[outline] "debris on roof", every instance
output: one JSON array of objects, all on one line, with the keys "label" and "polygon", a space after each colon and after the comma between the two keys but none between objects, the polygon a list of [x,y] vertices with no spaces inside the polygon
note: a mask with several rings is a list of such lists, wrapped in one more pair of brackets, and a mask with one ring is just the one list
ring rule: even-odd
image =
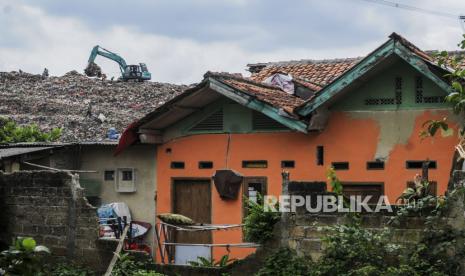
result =
[{"label": "debris on roof", "polygon": [[208,72],[204,77],[212,77],[233,88],[257,98],[258,99],[279,109],[283,109],[292,116],[294,108],[304,103],[304,100],[296,96],[288,94],[279,87],[256,81],[252,79],[240,77],[233,74]]},{"label": "debris on roof", "polygon": [[28,124],[35,123],[43,130],[49,130],[55,127],[64,128],[60,142],[99,141],[107,137],[109,129],[113,128],[121,134],[125,127],[138,118],[151,111],[182,92],[188,86],[153,82],[129,83],[89,78],[75,71],[71,71],[60,77],[48,77],[20,72],[0,72],[0,116],[11,118],[19,124]]},{"label": "debris on roof", "polygon": [[[356,58],[339,59],[327,60],[306,60],[282,62],[274,62],[257,64],[249,64],[249,70],[253,72],[251,78],[257,81],[262,81],[271,75],[278,71],[284,72],[290,74],[294,77],[298,77],[302,81],[308,82],[314,85],[321,87],[326,85],[360,61],[363,58],[360,57]],[[256,66],[262,66],[263,68],[259,72]]]},{"label": "debris on roof", "polygon": [[294,89],[294,84],[292,76],[288,74],[279,73],[275,73],[264,80],[263,82],[270,85],[276,86],[280,88],[284,91],[291,95],[295,93]]}]

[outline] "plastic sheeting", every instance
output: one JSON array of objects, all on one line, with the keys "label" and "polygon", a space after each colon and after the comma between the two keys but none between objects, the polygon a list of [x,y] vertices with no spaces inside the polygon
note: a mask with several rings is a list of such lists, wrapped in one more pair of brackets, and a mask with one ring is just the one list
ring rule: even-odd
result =
[{"label": "plastic sheeting", "polygon": [[123,218],[125,215],[127,219],[127,223],[131,223],[131,215],[128,207],[126,203],[122,202],[117,202],[113,203],[107,204],[112,207],[115,212],[117,216]]},{"label": "plastic sheeting", "polygon": [[262,81],[266,84],[279,87],[280,88],[284,91],[288,93],[293,95],[295,93],[295,89],[293,79],[291,75],[288,75],[280,73],[276,73]]}]

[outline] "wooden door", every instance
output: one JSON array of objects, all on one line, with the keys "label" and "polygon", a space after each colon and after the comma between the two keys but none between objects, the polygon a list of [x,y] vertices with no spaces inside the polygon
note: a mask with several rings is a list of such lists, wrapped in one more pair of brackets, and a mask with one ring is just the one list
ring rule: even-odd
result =
[{"label": "wooden door", "polygon": [[384,195],[384,184],[382,183],[342,183],[343,187],[343,192],[344,196],[350,197],[351,196],[362,196],[362,198],[369,195],[372,196],[368,204],[377,204],[381,196]]},{"label": "wooden door", "polygon": [[[197,223],[211,224],[211,180],[178,179],[173,181],[173,213],[181,214],[192,219]],[[178,243],[195,243],[206,244],[211,243],[212,239],[211,235],[211,231],[202,231],[192,232],[178,231],[175,235],[175,241]]]}]

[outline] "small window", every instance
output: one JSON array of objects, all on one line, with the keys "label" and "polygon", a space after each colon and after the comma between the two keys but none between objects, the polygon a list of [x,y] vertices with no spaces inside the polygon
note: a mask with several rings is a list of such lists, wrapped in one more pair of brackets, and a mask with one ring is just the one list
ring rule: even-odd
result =
[{"label": "small window", "polygon": [[367,170],[384,170],[385,166],[385,165],[384,161],[370,161],[368,162],[367,163]]},{"label": "small window", "polygon": [[316,154],[317,164],[319,166],[323,166],[324,164],[324,147],[322,146],[317,146]]},{"label": "small window", "polygon": [[116,190],[119,192],[134,192],[136,191],[135,182],[135,170],[132,168],[119,168],[118,171],[118,176],[116,184]]},{"label": "small window", "polygon": [[335,170],[348,170],[349,168],[349,162],[332,162],[332,166],[334,169]]},{"label": "small window", "polygon": [[125,181],[132,181],[133,179],[133,171],[131,170],[124,170],[126,171],[122,171],[122,180]]},{"label": "small window", "polygon": [[435,169],[437,168],[437,164],[436,161],[426,160],[421,160],[419,161],[406,161],[406,168],[409,169],[422,169],[424,161],[425,162],[429,162],[428,168],[431,169]]},{"label": "small window", "polygon": [[104,173],[104,181],[114,181],[115,177],[114,179],[115,171],[113,170],[105,170]]},{"label": "small window", "polygon": [[281,161],[281,167],[284,168],[295,168],[295,161],[291,160],[283,160],[285,161]]},{"label": "small window", "polygon": [[175,162],[171,162],[171,168],[174,169],[184,169],[185,167],[185,163],[183,162],[177,161],[173,161]]},{"label": "small window", "polygon": [[242,167],[245,168],[267,168],[267,161],[265,160],[245,160],[247,161],[242,161]]},{"label": "small window", "polygon": [[213,162],[211,161],[200,161],[199,164],[199,169],[212,169],[213,167]]}]

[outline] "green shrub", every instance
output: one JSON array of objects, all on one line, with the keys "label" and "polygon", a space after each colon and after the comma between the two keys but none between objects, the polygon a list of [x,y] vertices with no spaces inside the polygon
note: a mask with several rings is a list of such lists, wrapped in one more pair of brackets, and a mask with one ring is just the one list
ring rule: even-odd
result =
[{"label": "green shrub", "polygon": [[375,273],[379,273],[386,270],[390,263],[398,263],[397,257],[400,253],[401,247],[390,243],[389,235],[389,231],[374,231],[363,228],[357,219],[353,219],[351,223],[343,225],[338,225],[327,228],[330,234],[322,239],[325,246],[323,253],[323,257],[314,266],[313,271],[314,275],[380,275]]},{"label": "green shrub", "polygon": [[197,256],[197,261],[189,261],[188,264],[192,266],[199,267],[224,267],[229,264],[237,260],[235,259],[231,259],[230,260],[229,255],[223,255],[219,261],[215,261],[215,259],[208,259],[204,257],[199,256],[198,258]]},{"label": "green shrub", "polygon": [[40,130],[38,126],[34,124],[22,126],[18,126],[13,120],[6,118],[0,118],[0,143],[8,143],[31,142],[50,142],[57,141],[60,137],[62,132],[62,128],[55,128],[48,132],[44,132]]},{"label": "green shrub", "polygon": [[301,257],[297,256],[294,251],[286,248],[282,248],[277,251],[269,256],[265,261],[264,267],[255,275],[260,276],[267,276],[271,275],[278,276],[304,276],[310,274],[311,261]]},{"label": "green shrub", "polygon": [[44,256],[49,255],[50,251],[46,246],[36,245],[36,241],[32,238],[24,237],[19,237],[9,249],[0,253],[0,270],[6,275],[14,275],[33,276],[40,275],[43,270],[43,260]]},{"label": "green shrub", "polygon": [[47,266],[46,273],[44,273],[44,275],[53,276],[94,276],[95,274],[93,272],[79,266],[69,263],[61,263],[57,264],[50,264]]},{"label": "green shrub", "polygon": [[[248,213],[244,221],[244,229],[245,239],[250,242],[253,242],[262,244],[268,240],[273,236],[273,229],[275,224],[279,221],[280,217],[280,213],[268,211],[265,212],[264,208],[261,204],[245,199],[246,203],[247,203]],[[259,197],[257,202],[263,202],[263,198]]]},{"label": "green shrub", "polygon": [[132,256],[128,254],[121,254],[118,261],[115,266],[111,274],[113,276],[165,276],[161,274],[154,271],[147,270],[147,264],[151,261],[144,262],[138,261]]}]

